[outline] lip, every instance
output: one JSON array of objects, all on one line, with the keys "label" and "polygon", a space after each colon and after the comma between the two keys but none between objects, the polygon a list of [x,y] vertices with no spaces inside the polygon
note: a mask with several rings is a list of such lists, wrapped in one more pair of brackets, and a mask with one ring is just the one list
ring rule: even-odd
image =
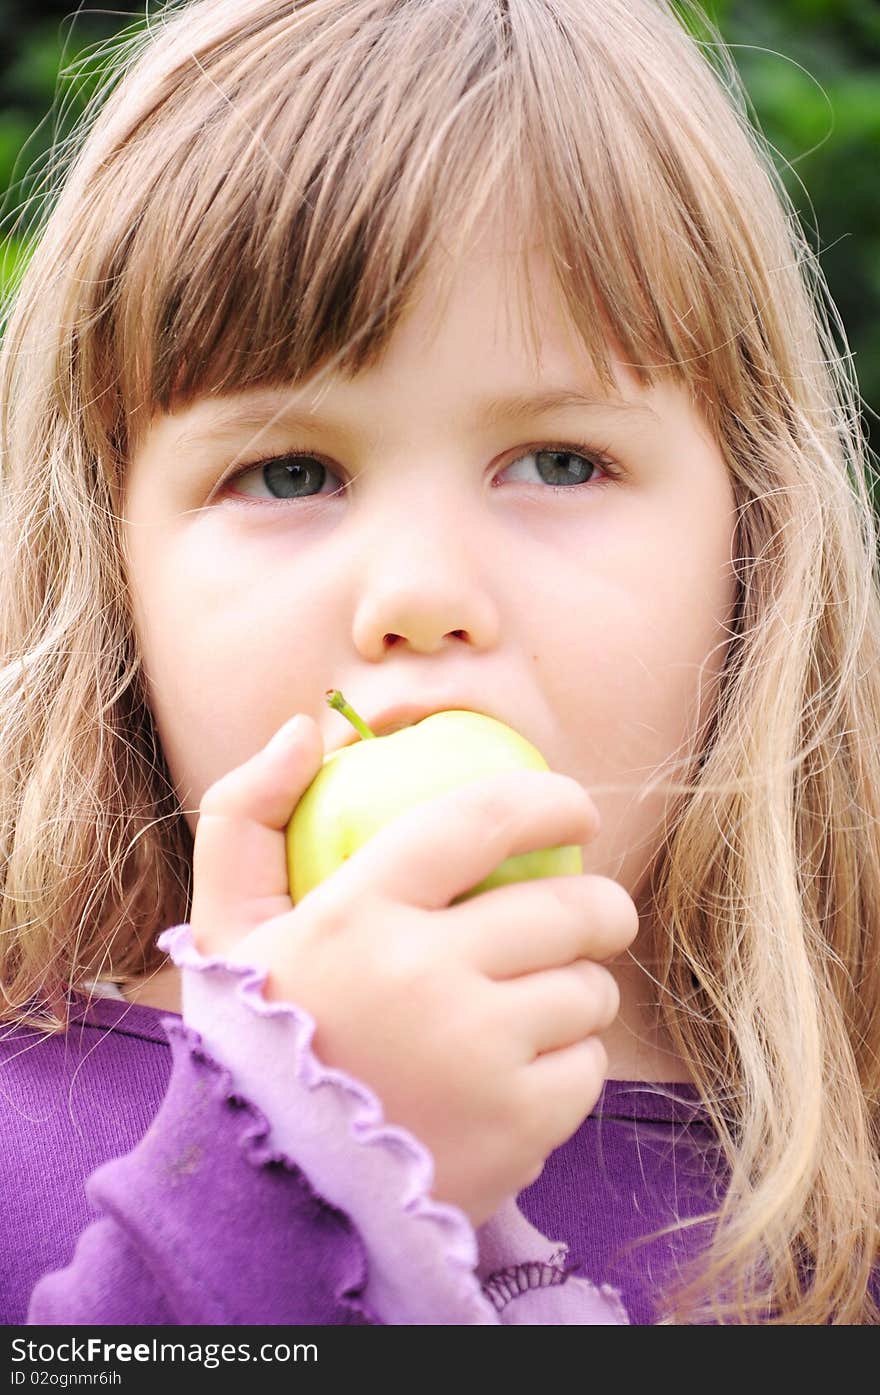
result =
[{"label": "lip", "polygon": [[[497,720],[505,720],[466,699],[440,699],[435,702],[403,703],[387,707],[374,714],[365,713],[355,706],[366,724],[376,737],[388,735],[399,729],[413,725],[426,717],[443,711],[462,710],[493,717]],[[332,748],[340,749],[362,739],[359,732],[352,727],[342,740]]]}]

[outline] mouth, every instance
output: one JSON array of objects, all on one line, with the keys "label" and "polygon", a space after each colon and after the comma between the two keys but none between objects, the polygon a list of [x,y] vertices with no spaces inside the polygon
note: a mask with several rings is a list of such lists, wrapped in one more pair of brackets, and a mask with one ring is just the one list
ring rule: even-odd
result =
[{"label": "mouth", "polygon": [[[435,704],[402,704],[383,710],[372,716],[366,715],[363,719],[375,737],[389,736],[442,711],[468,711],[480,714],[480,709],[466,701],[446,701]],[[334,749],[341,749],[363,739],[360,733],[352,727]],[[488,716],[493,714],[483,713]]]},{"label": "mouth", "polygon": [[414,724],[413,720],[407,719],[393,722],[389,725],[383,726],[382,730],[377,732],[376,735],[387,736],[404,729],[409,726]]}]

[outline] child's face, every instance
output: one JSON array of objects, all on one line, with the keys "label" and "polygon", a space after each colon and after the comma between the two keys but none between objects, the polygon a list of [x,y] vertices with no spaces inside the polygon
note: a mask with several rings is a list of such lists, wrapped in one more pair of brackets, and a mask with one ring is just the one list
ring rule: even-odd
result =
[{"label": "child's face", "polygon": [[[621,396],[654,415],[568,406],[512,420],[490,420],[483,401],[566,388],[599,395],[584,357],[557,306],[548,270],[537,257],[533,264],[541,358],[537,366],[502,268],[503,249],[490,241],[461,263],[446,315],[437,325],[429,277],[379,365],[351,381],[335,376],[308,423],[285,423],[282,412],[312,406],[314,387],[201,399],[181,413],[157,418],[130,465],[124,509],[135,620],[156,723],[171,773],[192,829],[206,787],[256,752],[288,717],[301,710],[318,720],[328,751],[341,745],[351,728],[324,700],[325,690],[338,687],[366,720],[388,706],[409,702],[483,709],[518,729],[543,752],[551,768],[574,776],[593,794],[603,821],[599,837],[584,850],[584,871],[615,877],[636,900],[660,838],[663,795],[637,796],[664,759],[687,753],[698,713],[706,716],[723,659],[736,591],[731,565],[735,516],[731,486],[721,454],[683,391],[667,386],[645,393],[628,369],[615,365]],[[285,460],[222,485],[231,465],[305,452],[302,467]],[[623,477],[608,481],[583,447],[617,461]],[[621,780],[635,786],[632,795],[595,793],[595,788]]]}]

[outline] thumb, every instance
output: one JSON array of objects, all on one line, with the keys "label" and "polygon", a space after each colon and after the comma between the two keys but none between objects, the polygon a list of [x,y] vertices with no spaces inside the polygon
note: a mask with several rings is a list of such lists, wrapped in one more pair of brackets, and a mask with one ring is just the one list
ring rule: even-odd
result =
[{"label": "thumb", "polygon": [[300,713],[283,726],[259,752],[208,788],[202,798],[194,840],[193,863],[193,894],[190,921],[196,946],[202,954],[221,954],[259,924],[292,909],[288,883],[285,828],[298,802],[323,764],[323,742],[316,721]]}]

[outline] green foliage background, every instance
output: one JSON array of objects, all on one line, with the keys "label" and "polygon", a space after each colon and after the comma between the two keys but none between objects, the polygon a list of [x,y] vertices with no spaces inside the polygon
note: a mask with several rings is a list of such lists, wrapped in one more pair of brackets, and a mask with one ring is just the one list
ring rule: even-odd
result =
[{"label": "green foliage background", "polygon": [[[753,115],[776,151],[776,162],[823,268],[843,321],[863,397],[865,427],[876,451],[880,403],[880,3],[876,0],[704,0],[704,8],[731,47],[753,107]],[[27,253],[28,213],[45,177],[47,151],[70,127],[99,81],[101,46],[144,13],[144,4],[115,0],[114,9],[76,8],[76,0],[42,3],[40,13],[25,11],[20,0],[0,0],[0,290],[11,284]]]}]

